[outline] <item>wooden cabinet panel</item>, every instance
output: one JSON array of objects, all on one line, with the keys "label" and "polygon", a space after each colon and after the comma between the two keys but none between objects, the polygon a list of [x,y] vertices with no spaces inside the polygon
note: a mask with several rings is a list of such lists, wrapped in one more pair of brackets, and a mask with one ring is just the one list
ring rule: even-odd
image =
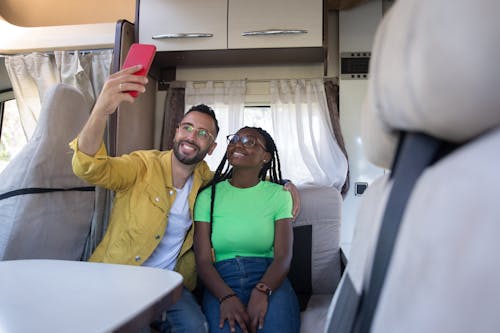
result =
[{"label": "wooden cabinet panel", "polygon": [[[229,0],[228,31],[228,48],[234,49],[249,48],[303,47],[322,47],[323,15],[323,0],[317,0],[233,0]],[[244,33],[250,33],[245,36],[241,36]]]},{"label": "wooden cabinet panel", "polygon": [[[201,50],[222,49],[227,48],[227,0],[140,0],[139,17],[139,41],[142,43],[152,44],[157,45],[157,51]],[[211,35],[211,37],[197,37],[195,37],[201,35]]]}]

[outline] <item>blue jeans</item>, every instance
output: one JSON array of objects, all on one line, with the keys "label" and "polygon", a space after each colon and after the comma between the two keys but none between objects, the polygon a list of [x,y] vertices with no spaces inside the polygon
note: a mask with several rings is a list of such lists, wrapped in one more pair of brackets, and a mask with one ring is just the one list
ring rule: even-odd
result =
[{"label": "blue jeans", "polygon": [[[222,278],[231,289],[236,293],[243,304],[247,305],[253,288],[260,280],[272,261],[272,258],[237,257],[236,258],[221,261],[214,264],[216,269]],[[287,278],[277,290],[275,290],[269,298],[268,310],[264,319],[264,328],[258,332],[273,332],[299,333],[300,327],[300,312],[297,298],[293,289]],[[229,325],[226,319],[223,329],[219,329],[220,306],[217,298],[212,295],[206,288],[203,299],[203,310],[206,315],[211,333],[222,332],[230,332]],[[236,324],[236,332],[242,332],[238,324]]]},{"label": "blue jeans", "polygon": [[208,333],[208,326],[205,317],[192,293],[184,287],[182,291],[181,298],[166,311],[166,320],[154,322],[151,326],[163,333]]}]

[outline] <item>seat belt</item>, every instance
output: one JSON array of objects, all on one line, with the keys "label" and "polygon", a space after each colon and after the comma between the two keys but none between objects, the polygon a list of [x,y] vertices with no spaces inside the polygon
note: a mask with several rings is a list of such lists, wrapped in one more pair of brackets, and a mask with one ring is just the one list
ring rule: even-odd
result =
[{"label": "seat belt", "polygon": [[335,292],[339,295],[332,314],[331,319],[326,331],[329,333],[347,333],[352,331],[352,327],[355,320],[361,297],[357,292],[347,270],[345,271],[341,281],[340,289]]},{"label": "seat belt", "polygon": [[66,191],[95,191],[95,187],[76,187],[72,188],[25,188],[11,191],[1,194],[0,195],[0,200],[1,200],[16,196],[30,194],[36,194],[53,192]]},{"label": "seat belt", "polygon": [[451,151],[455,147],[443,141],[424,134],[416,133],[402,133],[399,144],[391,175],[393,183],[381,224],[377,243],[367,292],[361,296],[360,305],[354,324],[353,332],[360,333],[370,332],[375,312],[391,259],[400,226],[407,203],[416,182],[426,168]]},{"label": "seat belt", "polygon": [[347,269],[340,289],[338,299],[329,325],[327,329],[327,333],[345,333],[349,332],[366,333],[370,331],[378,301],[390,261],[401,221],[410,195],[417,180],[426,168],[458,147],[459,145],[449,143],[423,134],[402,132],[400,138],[390,177],[394,182],[384,211],[371,270],[370,281],[366,292],[362,291],[358,294],[349,275]]}]

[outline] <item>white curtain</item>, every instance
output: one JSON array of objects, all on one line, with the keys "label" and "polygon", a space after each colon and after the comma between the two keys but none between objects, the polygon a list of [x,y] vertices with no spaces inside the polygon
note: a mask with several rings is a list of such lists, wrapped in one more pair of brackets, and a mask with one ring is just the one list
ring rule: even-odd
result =
[{"label": "white curtain", "polygon": [[242,80],[240,81],[215,81],[198,82],[186,81],[185,99],[186,111],[192,106],[200,104],[205,104],[214,109],[219,124],[220,130],[216,140],[218,144],[213,154],[204,158],[212,170],[216,169],[225,153],[226,147],[226,135],[234,133],[243,126],[243,120],[244,104],[246,89],[246,82]]},{"label": "white curtain", "polygon": [[13,89],[20,114],[21,123],[27,140],[31,137],[38,121],[42,101],[46,91],[54,84],[62,83],[70,85],[78,89],[84,94],[89,106],[93,106],[95,100],[103,86],[105,80],[108,76],[112,58],[112,50],[103,50],[90,52],[68,51],[56,51],[52,54],[38,53],[24,54],[6,57],[5,64]]},{"label": "white curtain", "polygon": [[283,176],[292,180],[295,184],[304,186],[313,185],[318,186],[335,187],[340,191],[345,181],[348,167],[347,160],[336,142],[329,116],[324,86],[322,79],[300,80],[274,80],[270,81],[271,108],[273,123],[273,134],[278,148]]}]

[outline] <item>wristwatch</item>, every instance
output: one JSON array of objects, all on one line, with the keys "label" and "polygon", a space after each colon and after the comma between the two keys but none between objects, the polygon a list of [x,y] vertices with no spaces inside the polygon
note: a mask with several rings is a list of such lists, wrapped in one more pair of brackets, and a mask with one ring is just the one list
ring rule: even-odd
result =
[{"label": "wristwatch", "polygon": [[267,295],[268,297],[271,296],[272,292],[272,289],[265,284],[266,283],[260,282],[254,287],[257,289],[257,290]]}]

